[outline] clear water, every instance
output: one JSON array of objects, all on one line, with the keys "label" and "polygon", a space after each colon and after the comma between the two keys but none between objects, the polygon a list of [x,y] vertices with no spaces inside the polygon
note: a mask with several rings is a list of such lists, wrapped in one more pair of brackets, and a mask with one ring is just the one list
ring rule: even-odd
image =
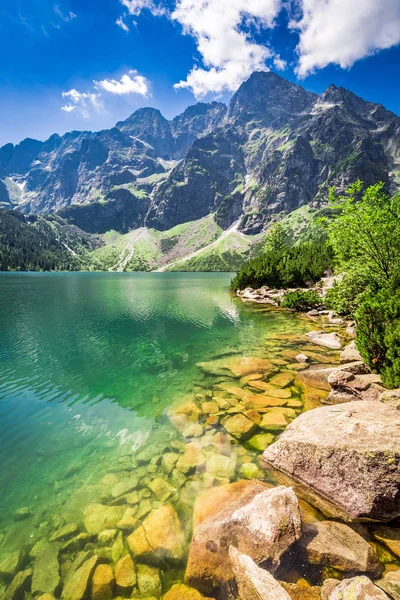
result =
[{"label": "clear water", "polygon": [[[125,455],[154,443],[161,434],[171,427],[165,415],[169,407],[192,392],[202,375],[195,363],[234,353],[250,356],[275,358],[287,337],[299,351],[302,343],[294,339],[303,336],[313,326],[308,321],[283,311],[266,311],[261,307],[248,306],[228,293],[230,274],[124,274],[72,274],[13,274],[0,274],[0,539],[8,550],[25,545],[41,537],[41,530],[51,522],[54,528],[63,521],[78,520],[84,506],[97,499],[95,485],[104,474],[123,464]],[[23,506],[32,510],[33,519],[14,522],[14,512]]]}]

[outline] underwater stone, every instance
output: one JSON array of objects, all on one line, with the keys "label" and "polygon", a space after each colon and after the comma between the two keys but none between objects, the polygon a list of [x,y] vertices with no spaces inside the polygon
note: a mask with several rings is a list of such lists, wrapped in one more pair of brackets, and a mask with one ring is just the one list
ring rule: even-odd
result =
[{"label": "underwater stone", "polygon": [[113,595],[114,583],[114,575],[111,566],[104,564],[99,564],[96,568],[93,574],[91,588],[91,600],[111,600]]},{"label": "underwater stone", "polygon": [[58,558],[60,547],[58,543],[53,542],[42,546],[41,547],[36,556],[34,564],[34,570],[32,582],[32,594],[42,594],[47,593],[54,594],[58,588],[60,582],[59,565]]},{"label": "underwater stone", "polygon": [[322,600],[389,600],[388,596],[379,588],[366,576],[359,576],[340,581],[329,579],[324,581],[322,588],[321,595]]},{"label": "underwater stone", "polygon": [[72,523],[66,525],[62,527],[55,533],[50,537],[50,542],[59,541],[66,541],[71,538],[78,534],[79,529],[76,523]]},{"label": "underwater stone", "polygon": [[349,571],[363,573],[369,573],[376,577],[382,573],[383,568],[374,550],[367,541],[345,524],[332,521],[323,521],[303,526],[303,535],[299,543],[306,553],[308,562],[312,564],[329,566],[341,571]]},{"label": "underwater stone", "polygon": [[114,528],[121,519],[125,509],[121,506],[108,506],[100,504],[91,504],[86,507],[84,511],[84,524],[88,533],[97,534],[108,528]]},{"label": "underwater stone", "polygon": [[159,569],[154,567],[149,566],[144,564],[137,564],[137,578],[138,586],[141,598],[149,597],[151,596],[159,599],[161,592],[161,583]]},{"label": "underwater stone", "polygon": [[226,431],[240,441],[245,441],[250,438],[254,434],[257,429],[257,425],[252,421],[242,414],[238,414],[233,417],[229,418],[224,424]]},{"label": "underwater stone", "polygon": [[96,567],[98,560],[98,556],[94,556],[84,562],[80,567],[75,570],[73,564],[67,575],[62,594],[63,600],[81,600],[86,596],[89,584],[93,573]]},{"label": "underwater stone", "polygon": [[19,600],[25,596],[25,592],[29,591],[29,584],[33,573],[33,569],[27,569],[16,574],[11,583],[2,596],[0,600]]},{"label": "underwater stone", "polygon": [[121,558],[116,565],[115,570],[115,579],[117,587],[122,593],[131,590],[136,583],[136,572],[135,565],[130,555],[125,555],[127,556]]},{"label": "underwater stone", "polygon": [[4,553],[0,557],[0,575],[7,576],[5,577],[10,577],[14,575],[18,569],[22,560],[22,550],[16,550],[18,551]]},{"label": "underwater stone", "polygon": [[206,471],[211,474],[217,477],[230,479],[234,476],[236,468],[236,461],[229,457],[223,455],[217,454],[212,454],[206,463]]},{"label": "underwater stone", "polygon": [[173,495],[177,490],[166,481],[160,477],[155,479],[150,483],[148,487],[150,488],[154,495],[159,501],[164,502]]}]

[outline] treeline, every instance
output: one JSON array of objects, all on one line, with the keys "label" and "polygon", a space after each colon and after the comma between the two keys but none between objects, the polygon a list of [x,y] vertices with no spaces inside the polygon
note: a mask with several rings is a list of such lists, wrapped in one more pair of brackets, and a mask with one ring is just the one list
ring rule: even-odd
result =
[{"label": "treeline", "polygon": [[94,268],[87,253],[99,244],[98,239],[83,232],[77,228],[69,225],[57,216],[38,217],[34,216],[25,216],[19,212],[2,210],[0,214],[0,271],[18,270],[23,271],[81,270],[87,268]]},{"label": "treeline", "polygon": [[[317,283],[327,269],[333,269],[338,279],[324,299],[325,306],[338,314],[350,316],[355,319],[357,326],[356,344],[363,358],[373,371],[380,373],[385,384],[391,388],[400,386],[400,194],[392,197],[386,195],[383,182],[364,189],[362,182],[358,181],[342,196],[336,197],[332,189],[330,195],[330,218],[319,219],[313,240],[293,245],[292,234],[278,224],[267,237],[264,250],[259,257],[248,261],[233,280],[231,285],[233,290],[265,286],[282,288],[305,287]],[[292,291],[285,294],[283,305],[306,310],[322,301],[313,291]]]}]

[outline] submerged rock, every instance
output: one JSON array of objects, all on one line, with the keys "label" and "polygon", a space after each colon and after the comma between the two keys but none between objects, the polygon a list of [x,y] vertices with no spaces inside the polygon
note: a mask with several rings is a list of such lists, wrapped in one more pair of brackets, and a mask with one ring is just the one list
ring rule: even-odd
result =
[{"label": "submerged rock", "polygon": [[104,564],[99,564],[95,570],[93,575],[91,587],[91,600],[111,600],[113,595],[114,583],[114,574],[112,569],[110,565]]},{"label": "submerged rock", "polygon": [[143,564],[137,564],[137,579],[140,596],[141,598],[152,597],[159,598],[161,593],[161,583],[159,569],[154,567]]},{"label": "submerged rock", "polygon": [[53,542],[41,546],[36,556],[34,564],[34,570],[32,582],[32,594],[37,595],[47,593],[54,594],[58,588],[60,583],[60,578],[58,557],[60,548],[59,543]]},{"label": "submerged rock", "polygon": [[197,363],[197,366],[207,374],[216,375],[225,375],[236,378],[240,378],[255,373],[264,373],[272,368],[272,363],[268,360],[263,358],[238,356],[236,355],[214,360],[213,361]]},{"label": "submerged rock", "polygon": [[400,493],[398,473],[400,458],[400,412],[379,402],[361,402],[356,401],[342,405],[317,408],[300,415],[285,431],[276,442],[267,448],[262,458],[264,469],[275,468],[304,485],[314,495],[313,502],[327,514],[339,514],[348,519],[368,519],[390,520],[400,516]]},{"label": "submerged rock", "polygon": [[350,579],[346,579],[340,582],[336,580],[329,579],[324,582],[322,589],[321,596],[322,600],[389,600],[388,596],[369,579],[365,576],[359,576]]},{"label": "submerged rock", "polygon": [[346,525],[332,521],[323,521],[303,526],[303,534],[300,543],[306,554],[310,564],[329,566],[341,571],[349,571],[372,574],[374,576],[379,576],[383,569],[375,552],[368,542]]},{"label": "submerged rock", "polygon": [[86,507],[84,511],[84,524],[87,532],[91,534],[98,534],[106,529],[115,528],[123,516],[125,509],[121,506],[108,506],[100,504],[91,504]]},{"label": "submerged rock", "polygon": [[388,526],[378,526],[374,531],[374,537],[379,541],[386,545],[393,554],[400,558],[400,528]]},{"label": "submerged rock", "polygon": [[332,349],[341,349],[342,345],[340,335],[335,332],[329,333],[324,333],[320,331],[312,331],[307,334],[307,337],[309,337],[313,343],[322,346]]},{"label": "submerged rock", "polygon": [[382,579],[375,582],[376,586],[377,586],[386,592],[394,600],[400,600],[400,571],[393,571],[395,572],[390,572],[385,575]]},{"label": "submerged rock", "polygon": [[191,588],[183,584],[176,584],[164,595],[163,600],[201,600],[205,597],[194,588]]},{"label": "submerged rock", "polygon": [[66,577],[62,594],[62,600],[81,600],[86,597],[92,575],[98,562],[98,556],[94,556],[89,558],[82,563],[79,556],[70,568]]},{"label": "submerged rock", "polygon": [[[242,486],[243,494],[236,494],[234,488],[234,498],[224,503],[218,502],[218,512],[204,516],[202,521],[195,527],[189,553],[186,575],[187,582],[204,593],[211,593],[214,588],[230,581],[233,575],[228,555],[229,546],[233,545],[241,552],[251,557],[258,564],[266,561],[272,571],[277,568],[281,555],[301,536],[301,524],[299,508],[296,496],[291,488],[279,487],[260,492],[254,485],[247,488]],[[225,495],[228,490],[229,486],[225,487]]]},{"label": "submerged rock", "polygon": [[254,561],[248,556],[239,552],[234,546],[230,546],[229,551],[229,556],[233,574],[240,600],[290,600],[290,596],[280,584],[274,578],[269,572],[258,567]]},{"label": "submerged rock", "polygon": [[126,556],[120,559],[116,565],[115,570],[115,582],[118,590],[122,593],[129,591],[136,585],[136,572],[135,565],[130,555],[126,555]]},{"label": "submerged rock", "polygon": [[228,419],[225,423],[224,426],[227,432],[240,441],[245,441],[253,435],[257,429],[257,425],[252,421],[242,414],[238,414]]},{"label": "submerged rock", "polygon": [[165,505],[154,511],[144,520],[142,525],[137,529],[126,539],[132,554],[136,557],[144,558],[150,561],[168,560],[179,561],[184,558],[185,550],[185,537],[178,517],[174,509],[171,505]]},{"label": "submerged rock", "polygon": [[6,552],[0,556],[0,576],[4,576],[9,577],[13,576],[17,571],[21,563],[22,559],[22,550],[17,550],[12,552]]},{"label": "submerged rock", "polygon": [[1,600],[19,600],[25,597],[25,592],[28,592],[29,588],[30,581],[33,573],[32,569],[27,569],[16,574],[11,583],[7,588],[3,595],[1,596]]}]

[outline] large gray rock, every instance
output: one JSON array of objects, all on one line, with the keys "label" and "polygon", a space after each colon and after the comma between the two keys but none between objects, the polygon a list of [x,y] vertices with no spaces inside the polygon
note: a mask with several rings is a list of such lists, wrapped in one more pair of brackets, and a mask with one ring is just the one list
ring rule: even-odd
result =
[{"label": "large gray rock", "polygon": [[358,350],[356,346],[354,339],[351,343],[346,346],[345,347],[342,351],[340,355],[340,363],[343,364],[356,361],[361,361],[362,359],[361,355]]},{"label": "large gray rock", "polygon": [[324,333],[320,331],[312,331],[307,334],[307,337],[309,337],[313,343],[318,345],[332,349],[341,349],[342,345],[340,335],[335,332],[329,333]]},{"label": "large gray rock", "polygon": [[233,545],[229,549],[229,556],[238,593],[240,600],[291,600],[291,598],[284,588],[279,584],[269,572],[258,567],[250,557],[240,553]]},{"label": "large gray rock", "polygon": [[350,571],[362,573],[368,573],[374,576],[379,576],[382,572],[383,568],[373,548],[358,534],[345,524],[329,521],[323,521],[303,526],[303,536],[300,543],[306,554],[309,563],[319,565],[329,566],[341,571]]},{"label": "large gray rock", "polygon": [[400,515],[399,463],[400,459],[400,411],[379,402],[362,402],[355,401],[343,405],[317,408],[301,415],[291,423],[277,441],[266,449],[262,458],[264,469],[274,468],[288,476],[290,480],[302,484],[302,491],[312,495],[314,503],[327,514],[336,515],[340,513],[342,517],[349,520],[361,519],[392,520]]},{"label": "large gray rock", "polygon": [[373,584],[373,582],[365,576],[358,576],[353,578],[344,580],[340,582],[331,579],[325,580],[322,588],[321,597],[322,600],[389,600],[388,596],[383,591]]},{"label": "large gray rock", "polygon": [[301,536],[301,522],[298,501],[292,489],[282,486],[257,493],[250,500],[246,494],[246,487],[243,497],[235,496],[231,503],[228,498],[216,514],[205,518],[195,527],[190,548],[186,577],[189,584],[206,594],[210,594],[215,588],[227,583],[234,577],[228,556],[229,545],[235,546],[241,553],[246,554],[258,564],[266,563],[272,572],[277,568],[282,554]]}]

